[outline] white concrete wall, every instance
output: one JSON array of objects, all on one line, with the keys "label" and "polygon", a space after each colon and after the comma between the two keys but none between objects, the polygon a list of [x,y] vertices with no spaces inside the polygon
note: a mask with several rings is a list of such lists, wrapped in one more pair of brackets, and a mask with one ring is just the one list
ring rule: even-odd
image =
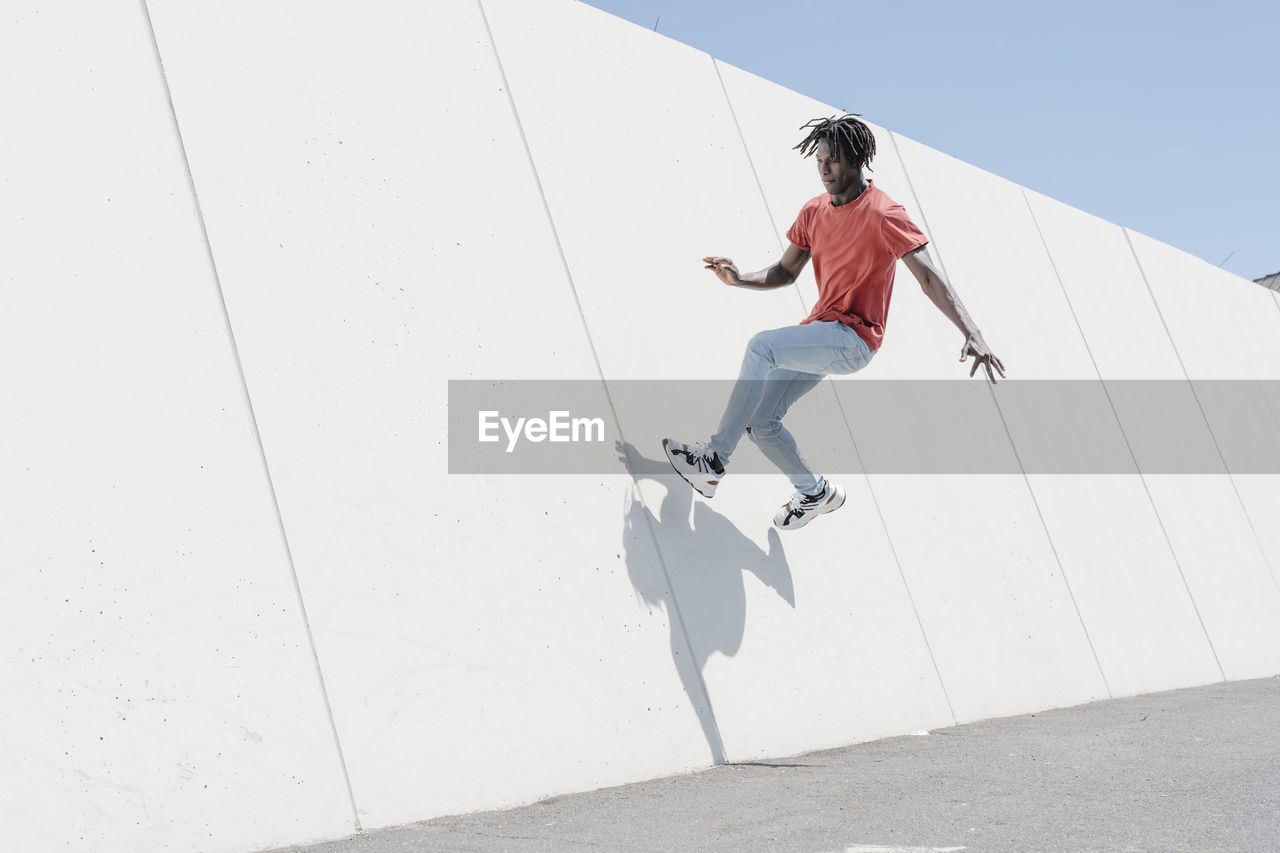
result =
[{"label": "white concrete wall", "polygon": [[35,2],[12,5],[0,42],[10,119],[0,144],[5,201],[0,210],[5,246],[0,289],[0,484],[0,823],[10,850],[176,850],[249,849],[351,831],[351,807],[290,565],[255,436],[142,9],[132,2],[54,7]]},{"label": "white concrete wall", "polygon": [[[669,597],[651,532],[634,517],[630,479],[449,478],[446,474],[445,382],[450,378],[593,378],[599,374],[480,11],[474,3],[386,5],[378,16],[353,7],[316,16],[307,5],[269,7],[249,2],[192,10],[184,4],[154,4],[157,27],[209,228],[309,613],[363,827],[532,799],[710,763],[699,719],[709,713],[695,677],[680,678],[688,654],[671,610],[638,602],[630,581]],[[363,62],[351,64],[352,46],[378,46]]]},{"label": "white concrete wall", "polygon": [[[720,287],[698,258],[723,252],[751,269],[773,261],[799,205],[818,191],[811,164],[790,150],[806,120],[835,110],[570,0],[390,1],[376,5],[120,2],[70,13],[27,2],[0,36],[6,80],[27,79],[0,147],[7,189],[0,224],[10,238],[0,299],[1,375],[0,628],[6,701],[0,704],[0,816],[16,849],[244,851],[639,779],[1115,695],[1280,672],[1280,541],[1264,514],[1275,505],[1277,478],[1232,471],[1196,477],[1134,471],[1115,477],[845,475],[850,505],[812,530],[781,538],[768,521],[791,489],[780,475],[730,479],[711,503],[664,475],[460,477],[447,474],[447,380],[577,379],[595,383],[601,408],[611,412],[627,379],[732,378],[751,333],[802,319],[816,293],[809,275],[793,290],[760,295]],[[1207,443],[1231,438],[1194,383],[1203,378],[1278,379],[1276,297],[1178,253],[879,129],[874,179],[917,218],[987,337],[1018,378],[1094,380],[1118,441],[1138,423],[1106,383],[1135,377],[1183,381]],[[958,423],[938,432],[944,443],[978,430],[1005,459],[1035,454],[1045,414],[967,378],[956,361],[961,340],[902,269],[885,347],[865,373],[821,386],[805,403],[866,441],[869,413],[848,408],[850,384],[892,379],[954,379]],[[652,413],[619,406],[608,427],[651,461],[660,453]],[[705,333],[684,341],[671,332],[670,304],[717,318]],[[673,408],[665,432],[694,438],[709,429]],[[1258,385],[1258,413],[1275,409],[1270,386]]]},{"label": "white concrete wall", "polygon": [[[1083,486],[1078,498],[1061,509],[1082,514],[1085,527],[1056,537],[1060,552],[1071,556],[1073,584],[1114,692],[1128,694],[1224,677],[1187,577],[1213,571],[1214,555],[1198,537],[1181,538],[1170,528],[1196,516],[1222,526],[1242,520],[1234,502],[1222,503],[1222,477],[1151,474],[1139,441],[1129,442],[1136,476],[1059,479],[1057,486]],[[1130,437],[1139,438],[1136,428],[1144,413],[1133,411],[1115,383],[1139,380],[1175,383],[1184,379],[1122,229],[1028,190],[1025,195],[1067,305],[1065,314],[1073,320],[1087,350],[1072,352],[1074,370],[1100,378],[1110,414]],[[1196,413],[1189,385],[1184,393],[1184,413]],[[1194,589],[1201,596],[1218,594],[1211,583]],[[1230,631],[1228,625],[1214,625],[1216,632]],[[1035,478],[1041,486],[1053,481]]]},{"label": "white concrete wall", "polygon": [[[1195,401],[1223,459],[1224,475],[1184,482],[1177,494],[1183,505],[1170,513],[1168,527],[1189,551],[1198,545],[1207,551],[1188,576],[1227,677],[1240,678],[1272,674],[1280,654],[1280,586],[1277,563],[1280,559],[1274,514],[1280,480],[1274,476],[1235,472],[1233,448],[1228,438],[1240,410],[1221,411],[1212,397],[1196,390],[1197,380],[1275,378],[1277,326],[1264,290],[1241,287],[1242,280],[1141,234],[1126,232],[1151,294],[1176,351],[1178,365],[1190,382]],[[1280,433],[1260,386],[1250,413],[1250,423],[1260,425],[1274,447],[1280,447]],[[1216,497],[1211,524],[1204,515],[1190,516],[1188,503],[1201,501],[1201,490]]]}]

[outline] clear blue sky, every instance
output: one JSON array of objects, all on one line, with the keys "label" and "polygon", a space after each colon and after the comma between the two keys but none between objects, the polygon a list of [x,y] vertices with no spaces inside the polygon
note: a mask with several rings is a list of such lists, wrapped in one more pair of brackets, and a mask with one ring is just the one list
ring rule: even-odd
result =
[{"label": "clear blue sky", "polygon": [[869,120],[1052,197],[1200,256],[1241,276],[1252,279],[1280,270],[1280,3],[1275,0],[1056,2],[921,2],[917,0],[736,0],[583,0],[597,7],[707,52],[714,57]]}]

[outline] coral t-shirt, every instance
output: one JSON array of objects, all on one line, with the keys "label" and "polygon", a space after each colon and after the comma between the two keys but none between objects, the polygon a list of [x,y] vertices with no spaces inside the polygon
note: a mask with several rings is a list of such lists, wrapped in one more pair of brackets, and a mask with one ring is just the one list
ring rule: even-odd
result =
[{"label": "coral t-shirt", "polygon": [[786,236],[792,244],[810,252],[819,292],[817,303],[802,324],[818,321],[837,321],[852,327],[874,352],[879,349],[884,335],[897,260],[909,252],[926,244],[929,240],[910,219],[904,208],[869,181],[869,185],[858,198],[844,205],[832,206],[829,193],[817,196],[805,204]]}]

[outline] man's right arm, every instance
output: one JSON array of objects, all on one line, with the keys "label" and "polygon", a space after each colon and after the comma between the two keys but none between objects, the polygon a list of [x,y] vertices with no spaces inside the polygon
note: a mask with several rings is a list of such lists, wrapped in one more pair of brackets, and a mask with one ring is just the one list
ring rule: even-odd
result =
[{"label": "man's right arm", "polygon": [[750,273],[740,274],[733,262],[727,258],[710,256],[702,259],[707,268],[714,271],[718,278],[727,285],[759,290],[768,290],[787,286],[793,283],[810,259],[810,253],[789,242],[780,260],[768,268]]}]

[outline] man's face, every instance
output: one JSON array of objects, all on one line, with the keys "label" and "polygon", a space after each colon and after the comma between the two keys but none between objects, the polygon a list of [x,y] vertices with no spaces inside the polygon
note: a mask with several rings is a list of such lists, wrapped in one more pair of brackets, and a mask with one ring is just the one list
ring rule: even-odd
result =
[{"label": "man's face", "polygon": [[815,152],[819,176],[826,191],[834,196],[844,196],[860,184],[860,170],[841,158],[838,149],[833,149],[826,139],[818,142]]}]

